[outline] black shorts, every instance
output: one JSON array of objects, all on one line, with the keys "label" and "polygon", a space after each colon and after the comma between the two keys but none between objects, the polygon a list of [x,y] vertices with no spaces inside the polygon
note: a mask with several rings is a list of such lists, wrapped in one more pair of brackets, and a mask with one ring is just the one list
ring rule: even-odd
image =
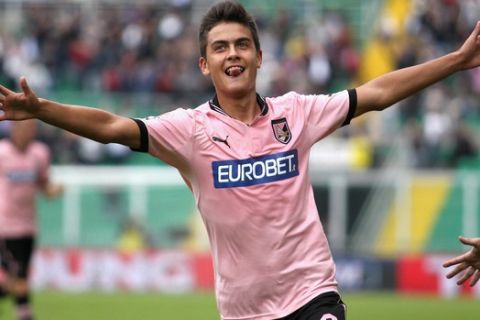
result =
[{"label": "black shorts", "polygon": [[0,238],[0,265],[4,271],[6,271],[9,276],[22,279],[27,279],[34,246],[34,238],[31,236],[24,236],[26,237],[14,238]]},{"label": "black shorts", "polygon": [[315,298],[302,307],[291,314],[285,317],[281,318],[281,320],[345,320],[346,307],[337,292],[328,292],[320,295]]}]

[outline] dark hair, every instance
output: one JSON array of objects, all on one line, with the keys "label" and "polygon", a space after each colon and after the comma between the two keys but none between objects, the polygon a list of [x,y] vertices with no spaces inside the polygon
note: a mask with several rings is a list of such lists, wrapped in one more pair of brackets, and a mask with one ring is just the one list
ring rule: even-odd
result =
[{"label": "dark hair", "polygon": [[260,50],[260,45],[256,23],[252,15],[248,13],[242,5],[234,1],[223,1],[211,7],[204,17],[203,17],[199,32],[199,37],[200,53],[202,57],[206,57],[207,38],[209,31],[215,27],[218,24],[222,22],[234,22],[239,23],[247,27],[251,32],[254,43],[257,50]]}]

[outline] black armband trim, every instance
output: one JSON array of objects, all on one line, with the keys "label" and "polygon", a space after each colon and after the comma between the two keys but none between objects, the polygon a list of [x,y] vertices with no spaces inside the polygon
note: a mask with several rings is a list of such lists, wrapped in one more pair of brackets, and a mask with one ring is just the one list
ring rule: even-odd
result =
[{"label": "black armband trim", "polygon": [[140,132],[140,147],[138,148],[131,148],[131,150],[139,152],[148,152],[149,146],[149,140],[147,127],[143,121],[139,119],[134,119],[132,118],[133,121],[135,121],[139,128]]},{"label": "black armband trim", "polygon": [[346,119],[345,120],[342,124],[342,126],[348,125],[353,118],[355,114],[357,106],[357,96],[356,89],[350,89],[348,90],[349,100],[349,108]]}]

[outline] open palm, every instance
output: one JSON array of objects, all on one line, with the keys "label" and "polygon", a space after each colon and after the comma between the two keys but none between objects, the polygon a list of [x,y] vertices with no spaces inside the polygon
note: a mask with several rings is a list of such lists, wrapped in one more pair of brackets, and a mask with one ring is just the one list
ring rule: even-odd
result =
[{"label": "open palm", "polygon": [[470,285],[473,286],[477,283],[480,278],[480,238],[471,238],[459,237],[459,239],[463,244],[468,245],[472,247],[469,251],[461,255],[451,259],[447,261],[443,264],[444,267],[448,267],[456,265],[455,269],[447,274],[447,278],[451,278],[464,271],[461,277],[458,279],[457,284],[461,285],[470,278],[472,278]]},{"label": "open palm", "polygon": [[0,120],[23,120],[33,118],[36,111],[38,111],[39,102],[38,98],[28,85],[24,76],[20,80],[20,85],[23,91],[18,93],[0,85]]}]

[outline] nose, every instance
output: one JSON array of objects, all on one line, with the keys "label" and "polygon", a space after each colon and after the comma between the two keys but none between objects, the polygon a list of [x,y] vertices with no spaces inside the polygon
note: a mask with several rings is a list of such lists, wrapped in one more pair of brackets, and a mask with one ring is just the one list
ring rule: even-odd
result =
[{"label": "nose", "polygon": [[238,58],[238,52],[236,46],[233,44],[232,43],[229,47],[227,59],[230,60],[232,60]]}]

